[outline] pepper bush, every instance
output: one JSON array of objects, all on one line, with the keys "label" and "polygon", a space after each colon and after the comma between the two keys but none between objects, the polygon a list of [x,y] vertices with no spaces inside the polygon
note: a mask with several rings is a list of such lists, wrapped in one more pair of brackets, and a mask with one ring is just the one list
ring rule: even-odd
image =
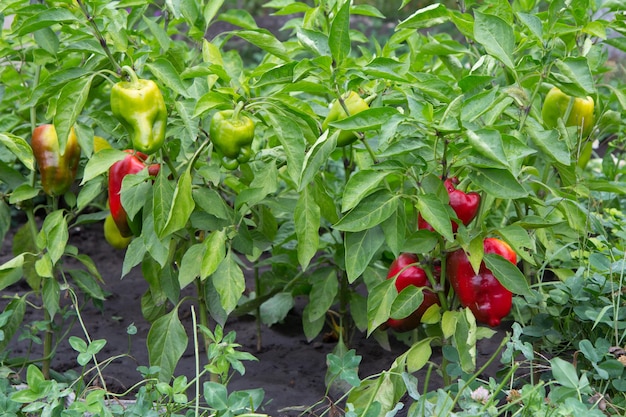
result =
[{"label": "pepper bush", "polygon": [[[583,398],[611,398],[617,411],[624,406],[626,386],[608,383],[608,374],[597,371],[611,356],[601,345],[623,346],[621,283],[624,276],[623,227],[623,121],[626,99],[620,55],[626,51],[624,3],[616,0],[535,1],[434,3],[424,7],[403,0],[400,8],[408,14],[387,34],[359,31],[356,21],[383,22],[384,16],[372,5],[342,0],[273,0],[263,4],[263,11],[290,18],[276,34],[259,26],[251,12],[230,7],[225,1],[41,1],[9,0],[0,5],[6,27],[0,42],[1,172],[0,231],[3,238],[14,225],[13,257],[0,267],[0,289],[24,279],[33,292],[11,300],[4,309],[2,351],[17,332],[31,298],[43,306],[49,326],[61,315],[61,290],[75,289],[106,308],[101,276],[92,260],[68,243],[69,227],[102,223],[107,215],[107,171],[132,148],[131,136],[111,111],[111,86],[126,79],[125,65],[160,87],[167,111],[166,141],[145,163],[161,165],[157,175],[142,171],[124,178],[120,200],[129,217],[142,225],[126,250],[121,279],[133,268],[140,267],[146,284],[141,310],[152,325],[146,345],[159,382],[170,383],[190,338],[180,321],[181,290],[193,286],[206,352],[216,343],[210,329],[228,325],[229,315],[251,313],[268,326],[282,320],[302,294],[309,300],[301,315],[304,334],[311,341],[329,324],[339,343],[329,359],[328,380],[346,379],[353,388],[346,394],[348,415],[382,415],[395,409],[405,392],[415,401],[408,415],[437,415],[457,409],[474,410],[477,395],[468,391],[476,375],[476,342],[496,332],[479,324],[446,283],[445,265],[448,254],[463,248],[475,270],[483,261],[505,288],[515,294],[511,318],[520,326],[507,348],[507,354],[523,352],[530,363],[537,361],[527,346],[570,354],[581,349],[586,361],[547,364],[561,390],[553,390],[556,403],[576,398],[578,407],[597,409],[599,401],[583,402]],[[73,188],[61,197],[45,197],[30,143],[35,126],[54,123],[62,150],[73,126],[82,150],[79,172]],[[418,329],[400,335],[386,328],[387,320],[405,318],[425,300],[417,286],[399,293],[387,274],[390,263],[403,253],[416,254],[441,302],[426,312]],[[237,108],[256,125],[249,155],[226,167],[211,137],[211,120],[216,113]],[[410,345],[389,371],[362,381],[354,372],[358,364],[349,340],[357,330],[387,346],[391,335]],[[594,102],[594,127],[588,137],[564,117],[546,121],[541,117],[545,96],[554,85],[571,97],[591,97]],[[481,195],[479,212],[469,224],[459,224],[442,179],[457,177],[459,189]],[[424,367],[437,367],[450,391],[417,394],[411,374]],[[479,409],[514,413],[517,407],[546,406],[540,402],[503,401],[505,385],[491,384],[491,396]],[[494,236],[510,245],[520,261],[517,265],[483,253],[483,240]],[[578,373],[599,372],[585,384],[567,386],[567,377]],[[444,361],[438,366],[429,361],[433,347],[442,347]],[[345,99],[352,91],[364,99],[358,111]],[[105,138],[112,148],[94,151],[94,135]],[[85,268],[68,271],[63,264],[67,258],[77,259]],[[587,321],[582,338],[574,327],[579,317]],[[418,229],[418,215],[434,230]],[[225,377],[228,372],[214,366],[210,373]],[[513,385],[516,367],[510,363],[509,382]],[[622,368],[607,370],[613,377],[622,376]],[[129,104],[127,114],[140,111]],[[345,112],[338,118],[337,102]]]}]

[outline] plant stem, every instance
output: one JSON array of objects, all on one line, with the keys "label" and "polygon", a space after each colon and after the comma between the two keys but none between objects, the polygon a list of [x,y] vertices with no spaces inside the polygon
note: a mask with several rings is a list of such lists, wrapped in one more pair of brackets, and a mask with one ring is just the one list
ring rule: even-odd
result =
[{"label": "plant stem", "polygon": [[[256,330],[257,342],[256,349],[259,353],[262,349],[262,344],[261,309],[260,311],[261,304],[259,304],[256,309]],[[260,277],[259,273],[259,269],[256,265],[254,268],[254,277],[255,281],[256,297],[258,297],[262,294],[262,290]]]},{"label": "plant stem", "polygon": [[53,338],[52,321],[53,319],[48,311],[44,305],[44,319],[46,322],[46,330],[43,345],[44,355],[44,359],[42,363],[42,372],[45,379],[50,379],[51,357]]},{"label": "plant stem", "polygon": [[[200,316],[200,322],[204,327],[209,328],[209,324],[208,313],[205,296],[205,286],[203,282],[198,278],[196,282],[198,296],[198,300]],[[204,348],[208,360],[209,349],[211,342],[208,336],[203,333]],[[210,380],[213,382],[219,382],[219,375],[212,373],[210,375]]]}]

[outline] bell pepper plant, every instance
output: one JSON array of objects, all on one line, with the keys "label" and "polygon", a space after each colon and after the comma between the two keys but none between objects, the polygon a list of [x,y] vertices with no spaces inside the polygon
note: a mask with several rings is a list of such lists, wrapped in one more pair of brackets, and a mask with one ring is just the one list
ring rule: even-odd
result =
[{"label": "bell pepper plant", "polygon": [[[509,314],[512,306],[512,293],[502,285],[482,261],[477,272],[473,268],[467,255],[463,249],[458,249],[447,256],[446,263],[446,275],[456,294],[461,304],[472,311],[477,321],[487,324],[492,327],[498,326],[503,318]],[[501,256],[515,265],[517,261],[516,252],[505,242],[496,238],[487,238],[483,240],[484,254],[496,254]]]},{"label": "bell pepper plant", "polygon": [[64,152],[60,152],[58,139],[55,126],[51,124],[45,124],[37,127],[33,132],[31,141],[31,145],[39,170],[42,187],[45,193],[50,196],[58,196],[66,193],[75,179],[80,159],[81,149],[78,143],[74,128],[71,129],[66,144]]},{"label": "bell pepper plant", "polygon": [[111,88],[110,101],[111,111],[128,131],[134,149],[149,155],[158,151],[163,145],[165,138],[167,118],[167,111],[162,94],[158,86],[154,81],[146,79],[139,79],[131,67],[125,66],[121,69],[130,76],[130,81],[120,81]]}]

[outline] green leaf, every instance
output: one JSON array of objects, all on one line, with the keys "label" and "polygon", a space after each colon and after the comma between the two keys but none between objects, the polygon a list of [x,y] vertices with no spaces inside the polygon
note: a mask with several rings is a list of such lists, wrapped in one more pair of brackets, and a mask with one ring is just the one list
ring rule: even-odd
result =
[{"label": "green leaf", "polygon": [[94,276],[83,270],[73,269],[68,271],[72,277],[77,286],[87,295],[92,298],[96,300],[100,300],[104,301],[106,299],[106,295],[94,277]]},{"label": "green leaf", "polygon": [[359,131],[365,131],[378,129],[393,116],[399,114],[397,109],[389,107],[378,107],[376,108],[369,108],[339,121],[330,123],[330,125],[342,130]]},{"label": "green leaf", "polygon": [[148,348],[150,366],[159,366],[158,380],[162,382],[169,382],[172,377],[177,364],[186,349],[188,342],[188,337],[182,324],[179,319],[177,308],[154,321],[149,331],[146,343]]},{"label": "green leaf", "polygon": [[524,188],[509,171],[495,168],[484,168],[480,169],[476,169],[470,172],[469,176],[473,183],[486,192],[497,198],[508,199],[515,199],[527,197],[528,193]]},{"label": "green leaf", "polygon": [[539,41],[543,41],[543,28],[541,20],[535,15],[521,12],[518,12],[517,15],[522,24],[528,28],[531,34],[533,34]]},{"label": "green leaf", "polygon": [[311,181],[317,176],[322,169],[323,165],[327,164],[331,154],[335,150],[337,134],[332,135],[328,138],[328,132],[324,132],[306,154],[303,163],[303,170],[300,177],[298,185],[298,191],[302,192],[304,188],[308,186]]},{"label": "green leaf", "polygon": [[356,350],[352,349],[341,356],[331,353],[327,354],[328,373],[345,381],[353,387],[358,387],[360,384],[360,380],[358,374],[358,367],[361,361],[361,356],[355,354]]},{"label": "green leaf", "polygon": [[208,2],[207,2],[203,11],[204,21],[205,19],[206,29],[210,25],[213,19],[214,19],[225,0],[213,0]]},{"label": "green leaf", "polygon": [[14,155],[21,161],[28,170],[33,171],[34,169],[34,157],[32,149],[26,140],[18,136],[8,133],[0,133],[0,142]]},{"label": "green leaf", "polygon": [[[449,13],[445,5],[440,3],[434,3],[420,9],[404,20],[397,25],[396,30],[405,29],[422,29],[440,25],[446,22],[450,19]],[[408,3],[406,0],[404,3]]]},{"label": "green leaf", "polygon": [[579,389],[579,378],[576,369],[573,364],[569,363],[562,359],[557,357],[550,360],[551,367],[552,373],[557,382],[561,385],[568,388],[575,389]]},{"label": "green leaf", "polygon": [[261,304],[259,308],[262,323],[268,326],[271,326],[279,322],[283,321],[289,312],[294,306],[294,296],[289,292],[279,292]]},{"label": "green leaf", "polygon": [[406,354],[406,362],[407,370],[410,374],[416,372],[425,366],[428,362],[432,354],[432,350],[431,343],[435,338],[431,337],[420,340],[416,343],[413,344]]},{"label": "green leaf", "polygon": [[167,219],[165,225],[162,230],[157,230],[157,236],[160,238],[167,236],[185,227],[195,206],[192,196],[191,177],[189,170],[185,170],[178,180],[177,186],[174,192],[172,205],[167,215]]},{"label": "green leaf", "polygon": [[243,273],[241,269],[234,259],[235,254],[229,253],[227,257],[222,261],[212,277],[212,282],[219,296],[221,306],[227,315],[234,310],[245,289],[245,281]]},{"label": "green leaf", "polygon": [[454,345],[457,349],[459,356],[461,369],[467,373],[471,373],[475,370],[476,364],[476,336],[477,330],[475,317],[469,308],[466,308],[457,314],[457,321],[453,339]]},{"label": "green leaf", "polygon": [[448,213],[448,209],[449,205],[444,204],[436,195],[430,194],[420,195],[417,204],[417,208],[424,219],[439,233],[448,241],[453,241],[454,239],[450,217]]},{"label": "green leaf", "polygon": [[151,63],[147,63],[146,66],[155,77],[164,85],[172,90],[176,93],[186,98],[190,97],[187,87],[181,79],[177,71],[171,62],[164,58],[160,58]]},{"label": "green leaf", "polygon": [[16,31],[19,36],[34,32],[40,29],[64,22],[76,21],[78,19],[69,10],[62,8],[50,8],[44,10],[41,12],[26,19]]},{"label": "green leaf", "polygon": [[198,243],[191,246],[184,254],[181,261],[178,276],[180,288],[183,289],[201,275],[202,261],[206,251],[205,245],[201,243]]},{"label": "green leaf", "polygon": [[293,182],[297,184],[300,180],[304,162],[305,150],[305,140],[302,131],[295,121],[291,118],[273,113],[268,114],[273,129],[279,140],[285,153],[287,161],[287,171]]},{"label": "green leaf", "polygon": [[368,331],[367,333],[368,337],[374,330],[387,321],[390,316],[391,309],[393,302],[397,295],[397,291],[395,285],[394,280],[389,279],[383,281],[377,285],[371,290],[367,300]]},{"label": "green leaf", "polygon": [[350,54],[351,49],[350,30],[350,1],[345,1],[341,7],[337,12],[331,24],[328,42],[333,59],[339,66]]},{"label": "green leaf", "polygon": [[321,223],[321,216],[320,209],[315,200],[313,193],[309,187],[305,187],[300,194],[294,210],[294,219],[297,241],[297,253],[300,266],[305,270],[311,260],[317,252],[319,244],[319,231]]},{"label": "green leaf", "polygon": [[218,16],[218,20],[227,22],[232,24],[232,25],[251,30],[258,29],[258,26],[255,21],[254,18],[248,11],[240,9],[231,9],[225,11]]},{"label": "green leaf", "polygon": [[70,129],[74,126],[78,117],[82,111],[89,95],[93,76],[78,78],[67,83],[61,91],[56,106],[56,113],[54,117],[54,123],[58,139],[60,152],[64,154],[66,144],[70,133]]},{"label": "green leaf", "polygon": [[53,265],[55,265],[64,253],[69,237],[68,226],[64,214],[64,210],[58,210],[47,215],[44,221],[40,235],[45,236],[46,246]]},{"label": "green leaf", "polygon": [[350,211],[335,224],[335,229],[343,231],[356,232],[370,229],[386,220],[397,209],[399,202],[399,196],[393,194],[387,190],[381,190],[363,199],[360,204]]},{"label": "green leaf", "polygon": [[298,28],[297,34],[297,38],[300,43],[307,49],[315,54],[319,56],[331,56],[329,45],[329,41],[328,36],[321,32],[307,29],[303,28]]},{"label": "green leaf", "polygon": [[236,31],[235,35],[241,38],[267,52],[277,57],[286,61],[290,61],[291,59],[284,45],[267,30],[261,29],[263,30]]},{"label": "green leaf", "polygon": [[385,237],[380,227],[373,227],[362,231],[351,233],[347,233],[345,239],[345,264],[349,282],[352,283],[363,273],[373,258],[385,241]]},{"label": "green leaf", "polygon": [[229,410],[228,395],[226,386],[222,384],[215,382],[209,381],[205,381],[203,387],[204,397],[208,405],[212,408],[218,411]]},{"label": "green leaf", "polygon": [[53,278],[45,278],[43,281],[42,293],[42,297],[44,308],[48,311],[49,315],[53,318],[60,309],[60,287],[58,282]]},{"label": "green leaf", "polygon": [[105,149],[92,155],[85,167],[82,180],[80,184],[81,186],[90,180],[108,171],[109,169],[115,162],[120,161],[125,158],[128,154],[124,152],[114,149]]},{"label": "green leaf", "polygon": [[486,14],[477,11],[475,12],[474,35],[475,40],[482,45],[488,53],[498,59],[507,67],[513,71],[515,67],[512,57],[515,46],[515,35],[512,26],[500,18],[494,15]]},{"label": "green leaf", "polygon": [[481,155],[501,165],[507,166],[507,158],[505,153],[501,135],[500,132],[494,129],[482,129],[477,131],[467,130],[467,136],[472,147],[476,151]]},{"label": "green leaf", "polygon": [[532,296],[528,282],[526,278],[516,266],[501,256],[496,254],[485,254],[483,259],[487,267],[506,289],[516,294],[527,296]]},{"label": "green leaf", "polygon": [[590,68],[589,63],[585,57],[569,57],[563,60],[559,60],[555,61],[555,64],[563,76],[567,77],[568,82],[561,85],[562,92],[572,96],[579,96],[592,95],[596,93],[594,78]]},{"label": "green leaf", "polygon": [[345,212],[353,208],[360,203],[360,201],[378,187],[379,185],[388,174],[388,172],[381,170],[362,170],[351,175],[343,191],[342,204],[342,212]]},{"label": "green leaf", "polygon": [[323,268],[314,271],[309,280],[311,284],[311,290],[309,294],[309,302],[305,308],[309,319],[313,321],[325,317],[326,313],[334,303],[339,287],[336,269],[330,268]]},{"label": "green leaf", "polygon": [[[4,351],[13,337],[22,326],[26,310],[26,296],[21,297],[15,297],[5,306],[4,313],[10,313],[10,315],[6,321],[1,327],[1,329],[4,334],[4,338],[0,342],[0,351]],[[0,281],[2,278],[0,274]]]},{"label": "green leaf", "polygon": [[394,319],[402,319],[407,317],[417,310],[422,303],[424,298],[422,289],[413,285],[409,285],[400,292],[394,301],[391,308],[390,317]]},{"label": "green leaf", "polygon": [[227,239],[226,232],[222,229],[211,233],[206,237],[204,242],[205,250],[204,255],[201,261],[201,271],[200,276],[203,281],[209,276],[215,272],[226,256],[226,249]]},{"label": "green leaf", "polygon": [[561,138],[558,131],[556,129],[546,130],[535,121],[529,118],[527,125],[527,130],[532,141],[535,145],[542,153],[550,158],[554,162],[558,162],[564,165],[569,166],[571,163],[571,155],[566,141]]}]

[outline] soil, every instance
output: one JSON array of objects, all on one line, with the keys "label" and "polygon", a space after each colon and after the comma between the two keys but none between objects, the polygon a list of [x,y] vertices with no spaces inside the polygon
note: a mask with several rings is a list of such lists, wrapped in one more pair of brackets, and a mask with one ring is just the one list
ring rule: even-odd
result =
[{"label": "soil", "polygon": [[[325,341],[322,335],[310,342],[305,339],[301,323],[301,307],[295,307],[282,322],[271,327],[261,326],[262,349],[257,352],[257,324],[254,317],[248,316],[229,319],[224,330],[237,332],[236,341],[242,345],[242,350],[252,353],[259,360],[245,362],[245,375],[235,374],[228,384],[228,391],[261,388],[265,391],[264,403],[260,411],[276,417],[304,415],[319,415],[342,393],[332,389],[327,396],[324,380],[326,369],[326,355],[333,350],[335,343]],[[145,342],[150,326],[141,313],[141,298],[147,287],[138,267],[120,280],[124,251],[113,250],[104,240],[100,225],[71,230],[70,242],[92,258],[105,281],[104,289],[110,294],[99,308],[92,303],[83,303],[82,316],[91,339],[107,339],[107,344],[98,356],[100,361],[119,355],[123,356],[109,363],[103,371],[108,390],[124,393],[142,379],[136,367],[149,364]],[[361,378],[389,368],[395,358],[408,348],[405,344],[391,336],[391,350],[385,350],[372,338],[357,333],[350,345],[362,359],[359,369]],[[63,373],[70,370],[81,371],[76,361],[77,354],[65,339],[59,343],[52,365],[53,370]],[[478,342],[478,363],[486,361],[499,344],[504,334],[502,329],[491,339]],[[191,343],[176,370],[176,375],[185,374],[190,380],[194,374],[195,360]],[[28,289],[23,282],[1,291],[0,308],[4,309],[8,301],[4,296],[26,293]],[[26,355],[29,345],[28,341],[18,341],[17,333],[11,346],[11,357]],[[0,259],[3,263],[10,258],[11,234],[4,241]],[[181,308],[180,316],[190,336],[192,324],[191,315]],[[38,312],[30,307],[24,321],[25,327],[38,318]],[[441,351],[435,347],[431,360],[437,364],[441,359]],[[79,325],[75,323],[70,333],[85,338]],[[126,330],[131,323],[137,327],[137,333],[129,337]],[[493,365],[484,377],[492,375],[497,371],[498,361]],[[429,390],[441,385],[441,381],[434,378]],[[41,346],[36,345],[31,354],[35,358]],[[423,381],[422,375],[418,371],[417,380]],[[301,299],[298,306],[306,303]]]}]

